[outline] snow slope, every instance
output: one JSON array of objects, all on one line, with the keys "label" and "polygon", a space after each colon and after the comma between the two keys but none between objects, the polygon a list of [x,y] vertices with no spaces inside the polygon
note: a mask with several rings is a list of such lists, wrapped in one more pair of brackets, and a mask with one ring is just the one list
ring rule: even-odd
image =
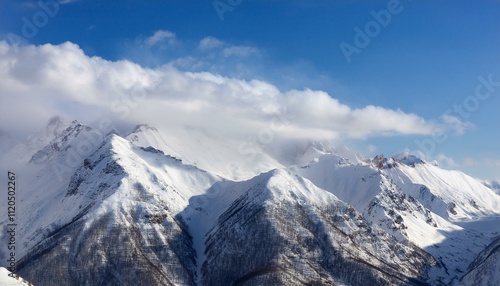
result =
[{"label": "snow slope", "polygon": [[398,164],[397,168],[387,169],[385,171],[390,178],[404,190],[408,194],[420,199],[423,204],[437,214],[443,217],[450,217],[451,219],[468,218],[498,214],[500,211],[500,197],[494,194],[491,190],[475,179],[459,171],[454,171],[444,170],[436,166],[427,163],[423,163],[410,166],[403,164]]},{"label": "snow slope", "polygon": [[[435,256],[448,270],[444,273],[434,273],[434,279],[447,283],[458,280],[476,255],[488,244],[489,239],[500,231],[500,224],[496,225],[489,222],[496,220],[500,213],[498,197],[476,180],[460,172],[443,170],[409,154],[402,154],[393,158],[378,156],[368,161],[354,164],[344,157],[332,154],[326,154],[315,158],[307,164],[289,167],[292,172],[310,180],[317,186],[330,192],[360,211],[372,223],[381,227],[398,238],[408,239]],[[478,220],[471,222],[472,218]],[[487,226],[481,229],[481,225]]]},{"label": "snow slope", "polygon": [[467,273],[460,281],[460,285],[468,285],[489,286],[500,285],[500,237],[494,241],[483,251],[478,255],[474,261],[470,266]]},{"label": "snow slope", "polygon": [[[35,282],[49,285],[56,279],[83,286],[104,283],[132,285],[138,281],[152,285],[229,285],[233,283],[291,285],[311,283],[348,285],[441,283],[454,286],[466,272],[463,281],[476,281],[484,270],[476,265],[495,265],[495,260],[485,259],[480,254],[500,232],[500,197],[482,183],[460,172],[443,170],[407,153],[390,158],[379,156],[368,160],[344,147],[335,148],[327,143],[311,142],[289,142],[282,151],[274,145],[262,145],[245,142],[226,142],[203,131],[186,128],[172,136],[148,125],[139,125],[125,136],[105,133],[75,121],[65,128],[56,119],[44,130],[30,139],[29,150],[24,147],[14,148],[8,156],[18,156],[24,162],[22,188],[17,200],[19,233],[17,237],[20,274]],[[0,248],[0,259],[7,255]],[[5,227],[5,221],[0,221],[0,228]],[[46,270],[48,262],[55,266]]]},{"label": "snow slope", "polygon": [[248,141],[229,141],[222,138],[218,138],[207,132],[190,128],[184,128],[172,134],[166,132],[162,132],[155,128],[147,125],[138,125],[135,130],[125,137],[135,145],[144,147],[151,146],[162,151],[166,154],[183,159],[186,163],[194,165],[217,175],[228,179],[239,180],[248,179],[262,172],[268,171],[275,168],[281,168],[284,166],[264,151],[256,142]]},{"label": "snow slope", "polygon": [[[105,253],[101,260],[94,260],[94,267],[89,267],[87,273],[107,271],[123,271],[123,266],[114,266],[105,261],[118,258],[108,251],[114,247],[143,254],[147,259],[138,262],[135,267],[155,261],[168,261],[163,270],[159,270],[160,280],[151,283],[179,281],[189,284],[195,276],[194,272],[194,252],[190,245],[190,235],[183,230],[185,226],[175,218],[177,214],[187,206],[191,197],[203,193],[221,179],[171,156],[163,154],[159,149],[136,147],[123,138],[113,134],[103,138],[99,146],[88,157],[75,157],[75,164],[70,166],[64,165],[68,157],[95,131],[89,127],[76,123],[34,155],[30,163],[36,170],[33,181],[20,196],[18,222],[20,229],[17,239],[19,247],[18,257],[23,257],[19,262],[19,270],[28,277],[47,282],[56,278],[82,285],[89,282],[82,277],[74,277],[76,263],[70,267],[61,266],[68,271],[42,275],[44,269],[33,261],[49,261],[59,256],[58,263],[72,262],[75,253],[86,253],[96,248]],[[91,236],[106,237],[106,233],[118,240],[123,240],[120,245],[109,245],[112,241],[88,240]],[[52,166],[61,166],[65,174],[63,181],[58,181]],[[149,244],[163,246],[150,253]],[[89,257],[81,255],[82,262],[85,266]],[[180,241],[172,245],[167,242],[175,239]],[[128,237],[118,237],[128,232]],[[140,233],[138,238],[130,233]],[[178,257],[171,260],[165,257]],[[131,279],[132,284],[137,280]]]},{"label": "snow slope", "polygon": [[202,269],[204,285],[232,285],[244,282],[247,285],[367,285],[374,284],[401,285],[425,283],[427,279],[427,270],[435,264],[432,257],[411,244],[397,240],[377,227],[372,228],[355,209],[339,200],[332,194],[318,188],[309,181],[283,170],[276,170],[260,175],[247,182],[251,187],[228,207],[207,235],[206,246],[206,258]]},{"label": "snow slope", "polygon": [[363,211],[381,190],[379,185],[380,181],[380,175],[378,171],[368,166],[358,165],[353,165],[350,160],[335,154],[327,154],[314,159],[310,163],[300,166],[293,166],[289,169],[294,173],[310,180],[317,186],[331,192],[343,201],[348,203],[354,207],[359,211]]},{"label": "snow slope", "polygon": [[54,117],[50,119],[45,128],[42,129],[36,133],[28,137],[25,141],[15,145],[15,146],[3,154],[1,154],[4,158],[5,162],[18,163],[22,164],[27,163],[36,152],[44,147],[51,141],[61,133],[69,124],[65,122],[59,117]]},{"label": "snow slope", "polygon": [[487,187],[493,190],[496,194],[500,195],[500,183],[496,181],[483,181],[482,183]]},{"label": "snow slope", "polygon": [[24,286],[33,285],[24,279],[20,277],[15,278],[15,277],[10,276],[11,272],[9,272],[6,268],[2,267],[0,267],[0,286]]}]

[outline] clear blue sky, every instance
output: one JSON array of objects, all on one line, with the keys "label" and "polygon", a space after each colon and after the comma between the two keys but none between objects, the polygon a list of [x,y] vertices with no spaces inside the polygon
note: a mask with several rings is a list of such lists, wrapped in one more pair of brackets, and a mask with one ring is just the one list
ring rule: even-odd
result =
[{"label": "clear blue sky", "polygon": [[[207,70],[225,75],[248,79],[257,78],[272,83],[282,90],[309,88],[326,92],[352,108],[374,105],[415,114],[429,120],[437,119],[457,104],[473,103],[480,76],[500,83],[500,1],[402,1],[398,2],[390,1],[237,1],[179,1],[158,0],[144,1],[58,1],[58,12],[47,16],[47,22],[26,38],[26,20],[32,23],[45,20],[40,13],[44,11],[35,1],[12,1],[0,0],[0,37],[6,39],[9,33],[18,35],[33,44],[74,42],[90,56],[98,56],[108,60],[128,59],[144,66],[154,67],[181,58],[204,56],[198,46],[201,39],[210,36],[235,46],[253,47],[257,53],[244,59],[204,58],[212,61],[210,65],[184,67],[196,71]],[[452,134],[442,143],[435,143],[436,150],[431,154],[436,160],[440,153],[444,165],[447,157],[449,167],[461,169],[480,177],[500,179],[499,125],[500,121],[500,86],[496,86],[488,99],[481,100],[466,117],[455,112],[454,116],[461,120],[471,122],[463,134]],[[373,136],[366,140],[353,141],[352,145],[368,155],[383,153],[389,155],[405,149],[419,149],[414,140],[428,140],[425,136],[406,136],[382,137]],[[355,40],[357,27],[364,31],[368,23],[375,20],[372,12],[388,11],[388,5],[392,7],[391,19],[374,29],[366,46],[356,47]],[[176,43],[165,48],[147,49],[134,48],[139,39],[146,39],[159,30],[175,33]],[[359,52],[351,54],[349,63],[341,49],[341,43],[353,46]],[[41,0],[53,9],[55,2]]]}]

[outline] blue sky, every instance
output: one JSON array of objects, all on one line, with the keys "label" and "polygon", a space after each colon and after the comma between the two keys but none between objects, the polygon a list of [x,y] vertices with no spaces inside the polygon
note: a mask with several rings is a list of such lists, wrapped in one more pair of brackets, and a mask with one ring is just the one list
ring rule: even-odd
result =
[{"label": "blue sky", "polygon": [[[205,72],[246,80],[259,79],[274,85],[281,91],[307,88],[324,91],[341,103],[355,109],[373,105],[417,115],[427,121],[445,122],[456,128],[446,134],[446,140],[435,140],[428,134],[371,134],[362,138],[349,138],[345,143],[368,155],[379,153],[390,155],[405,149],[414,150],[423,149],[415,142],[426,142],[429,158],[438,159],[443,166],[465,170],[473,175],[486,178],[500,179],[500,153],[498,149],[500,134],[497,127],[500,122],[500,52],[500,1],[494,1],[212,1],[84,1],[40,1],[50,8],[46,11],[35,1],[0,1],[0,37],[10,43],[18,39],[37,45],[49,43],[56,45],[69,41],[77,45],[88,56],[96,56],[110,61],[129,60],[152,70],[170,62],[180,71]],[[482,82],[479,77],[494,83],[488,99],[477,99],[476,89]],[[371,22],[373,30],[366,46],[356,47],[357,27],[366,34]],[[347,59],[341,48],[342,43],[358,49]],[[390,17],[382,26],[372,15],[388,13]],[[470,104],[465,116],[453,111],[455,106]],[[212,48],[201,48],[200,40],[208,38],[207,45],[213,44]],[[443,120],[443,115],[449,109],[454,119]],[[36,32],[25,27],[34,24]],[[213,53],[213,47],[219,47],[220,53]]]}]

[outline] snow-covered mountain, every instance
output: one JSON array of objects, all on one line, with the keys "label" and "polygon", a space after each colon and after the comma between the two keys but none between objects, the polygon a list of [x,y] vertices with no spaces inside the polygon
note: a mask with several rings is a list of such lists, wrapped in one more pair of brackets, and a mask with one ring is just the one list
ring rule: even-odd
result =
[{"label": "snow-covered mountain", "polygon": [[[18,250],[18,272],[37,285],[54,285],[54,281],[65,281],[67,285],[265,285],[414,285],[437,284],[452,285],[466,281],[498,281],[498,276],[481,277],[483,265],[496,265],[495,247],[486,248],[500,232],[500,197],[480,182],[460,172],[444,170],[409,154],[386,158],[381,155],[368,160],[345,147],[336,148],[325,142],[288,142],[281,150],[273,145],[248,145],[222,140],[202,131],[188,128],[174,134],[164,133],[151,126],[139,125],[127,134],[105,134],[99,130],[76,121],[65,125],[55,117],[45,130],[27,140],[31,144],[17,145],[7,156],[19,154],[24,167],[19,171],[28,175],[17,198]],[[7,256],[4,249],[0,249],[0,262]],[[0,228],[6,228],[6,221],[0,221]]]},{"label": "snow-covered mountain", "polygon": [[[67,127],[68,123],[64,122],[64,120],[59,117],[55,116],[50,119],[45,128],[40,130],[36,133],[30,136],[23,142],[16,142],[16,145],[12,140],[9,145],[15,144],[6,152],[1,153],[5,156],[4,160],[6,161],[18,163],[27,163],[30,159],[33,154],[39,150],[45,147],[55,138]],[[2,138],[2,142],[7,142],[10,140],[3,140]]]},{"label": "snow-covered mountain", "polygon": [[500,195],[500,183],[496,181],[483,181],[482,183],[487,187],[493,190],[496,194]]},{"label": "snow-covered mountain", "polygon": [[205,258],[202,268],[202,281],[204,285],[232,285],[240,283],[247,285],[298,285],[302,284],[315,285],[357,285],[380,284],[403,285],[428,282],[427,270],[437,264],[432,256],[406,241],[400,242],[376,226],[371,226],[355,209],[339,200],[332,194],[318,188],[309,181],[283,170],[275,170],[260,175],[245,183],[251,186],[218,218],[217,222],[207,234]]},{"label": "snow-covered mountain", "polygon": [[208,170],[212,173],[229,179],[233,179],[237,180],[248,179],[263,172],[276,168],[283,168],[284,166],[275,158],[264,151],[262,147],[255,142],[246,141],[240,142],[236,142],[228,141],[222,138],[218,138],[206,131],[192,128],[184,128],[178,131],[172,136],[168,133],[163,133],[154,127],[146,125],[139,125],[130,133],[124,137],[135,145],[143,147],[151,146],[165,153],[178,158],[182,158],[187,163],[198,166],[204,170]]},{"label": "snow-covered mountain", "polygon": [[460,281],[461,285],[498,285],[500,278],[500,237],[494,241],[484,250],[478,255],[474,261],[470,266],[467,273],[463,277]]},{"label": "snow-covered mountain", "polygon": [[363,213],[365,218],[398,238],[407,239],[434,255],[446,268],[446,272],[433,272],[434,279],[448,284],[458,280],[478,253],[500,232],[500,198],[476,180],[460,172],[443,170],[416,157],[406,154],[389,158],[379,155],[364,164],[354,164],[345,158],[332,154],[319,157],[308,164],[289,167],[293,172],[312,181],[315,185],[336,195],[342,200]]}]

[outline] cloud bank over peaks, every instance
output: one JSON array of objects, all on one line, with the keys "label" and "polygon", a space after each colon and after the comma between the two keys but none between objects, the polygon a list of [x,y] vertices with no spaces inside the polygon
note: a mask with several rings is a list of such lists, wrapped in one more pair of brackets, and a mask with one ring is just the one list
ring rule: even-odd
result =
[{"label": "cloud bank over peaks", "polygon": [[[91,123],[104,116],[118,123],[146,123],[169,130],[189,127],[208,131],[215,136],[238,140],[267,133],[268,138],[304,138],[313,140],[365,139],[371,137],[409,135],[429,135],[446,130],[461,133],[465,123],[449,119],[427,120],[418,115],[374,105],[358,108],[347,106],[325,92],[307,89],[282,91],[272,84],[261,80],[243,80],[208,72],[197,72],[181,71],[172,65],[164,65],[157,68],[146,68],[127,60],[110,61],[97,57],[89,57],[75,44],[68,42],[59,45],[23,46],[13,46],[0,41],[0,93],[2,104],[0,108],[0,121],[10,123],[4,127],[7,131],[24,133],[33,132],[54,115]],[[144,41],[153,44],[172,39],[173,35],[158,32]],[[215,38],[206,38],[200,42],[200,48],[211,48],[221,45]]]}]

